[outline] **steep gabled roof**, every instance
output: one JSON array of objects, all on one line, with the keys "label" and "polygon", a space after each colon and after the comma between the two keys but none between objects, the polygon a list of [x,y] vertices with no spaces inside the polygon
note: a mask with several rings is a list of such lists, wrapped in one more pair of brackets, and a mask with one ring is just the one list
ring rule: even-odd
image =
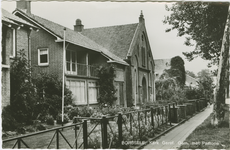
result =
[{"label": "steep gabled roof", "polygon": [[122,59],[126,59],[127,54],[129,50],[133,38],[138,25],[138,23],[134,23],[136,24],[119,25],[115,26],[102,27],[96,28],[84,29],[82,32],[82,34],[88,37],[104,47],[114,54]]},{"label": "steep gabled roof", "polygon": [[18,17],[13,14],[12,14],[9,12],[3,9],[2,10],[2,21],[4,21],[8,23],[20,26],[21,24],[26,25],[30,27],[32,27],[37,28],[37,27],[22,19]]},{"label": "steep gabled roof", "polygon": [[197,81],[199,81],[197,79],[192,77],[187,74],[186,75],[186,83],[185,84],[189,86],[190,85],[194,86],[198,85]]},{"label": "steep gabled roof", "polygon": [[26,13],[18,9],[17,8],[15,12],[18,12],[28,17],[43,27],[58,38],[62,39],[64,38],[63,29],[66,28],[66,41],[82,47],[84,47],[91,50],[97,51],[102,53],[111,59],[123,64],[127,65],[127,63],[123,60],[118,57],[102,46],[98,44],[92,40],[85,36],[80,33],[65,27],[59,24],[55,23],[51,21],[38,16],[32,14]]},{"label": "steep gabled roof", "polygon": [[171,59],[154,59],[155,65],[155,72],[159,74],[159,75],[162,74],[165,69],[169,69],[170,67],[170,63]]}]

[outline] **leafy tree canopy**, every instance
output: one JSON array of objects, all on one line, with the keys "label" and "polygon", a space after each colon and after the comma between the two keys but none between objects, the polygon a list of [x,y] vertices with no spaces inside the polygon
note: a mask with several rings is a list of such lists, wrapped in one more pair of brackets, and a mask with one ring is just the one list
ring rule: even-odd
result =
[{"label": "leafy tree canopy", "polygon": [[184,60],[179,56],[174,57],[172,58],[170,63],[171,67],[170,69],[165,70],[166,72],[169,76],[169,77],[174,78],[176,79],[179,84],[179,85],[183,87],[185,83],[186,78],[185,73]]},{"label": "leafy tree canopy", "polygon": [[179,2],[174,4],[170,8],[166,5],[166,11],[172,11],[172,13],[163,20],[163,23],[173,26],[165,31],[168,32],[175,29],[178,31],[178,36],[185,36],[186,39],[184,44],[188,46],[192,46],[193,40],[196,44],[194,50],[190,52],[185,52],[183,53],[187,58],[190,61],[199,56],[203,59],[210,60],[211,64],[218,64],[224,29],[227,17],[229,3],[211,2]]},{"label": "leafy tree canopy", "polygon": [[214,85],[214,81],[212,77],[212,72],[211,74],[210,70],[206,69],[204,69],[199,72],[198,73],[198,80],[199,88],[202,92],[203,93],[203,97],[204,97],[209,100],[212,99],[213,99],[213,91],[215,86]]},{"label": "leafy tree canopy", "polygon": [[106,104],[107,105],[112,106],[117,98],[115,95],[116,91],[114,84],[115,73],[115,69],[114,66],[110,65],[111,66],[101,66],[99,69],[98,75],[99,77],[99,99],[98,97],[99,102],[102,106]]}]

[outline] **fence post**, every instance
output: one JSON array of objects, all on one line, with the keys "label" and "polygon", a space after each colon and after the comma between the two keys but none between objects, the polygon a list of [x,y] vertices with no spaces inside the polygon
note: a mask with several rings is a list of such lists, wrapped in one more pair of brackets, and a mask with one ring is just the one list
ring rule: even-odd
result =
[{"label": "fence post", "polygon": [[85,118],[83,121],[83,137],[84,149],[87,149],[88,147],[88,138],[87,125],[87,121]]},{"label": "fence post", "polygon": [[19,138],[18,141],[18,149],[22,148],[21,147],[21,138]]},{"label": "fence post", "polygon": [[147,124],[147,110],[145,110],[145,124]]},{"label": "fence post", "polygon": [[75,134],[75,148],[78,149],[77,144],[77,125],[74,126]]},{"label": "fence post", "polygon": [[151,123],[154,129],[154,124],[153,111],[153,107],[151,107]]},{"label": "fence post", "polygon": [[140,122],[140,112],[138,110],[138,123],[139,135],[140,140],[141,139],[141,135]]},{"label": "fence post", "polygon": [[174,122],[175,122],[177,118],[176,114],[177,116],[177,111],[176,113],[177,109],[176,111],[175,106],[176,103],[174,101],[173,106],[173,118],[172,118]]},{"label": "fence post", "polygon": [[107,116],[103,116],[101,122],[102,136],[102,148],[105,149],[106,149],[108,145],[107,138],[107,123],[108,121],[106,117]]},{"label": "fence post", "polygon": [[56,133],[56,148],[59,149],[59,130],[57,128]]},{"label": "fence post", "polygon": [[164,112],[163,107],[161,107],[162,119],[162,126],[164,124],[164,120],[163,118],[164,114],[163,116]]},{"label": "fence post", "polygon": [[168,108],[168,119],[171,126],[171,109],[170,111],[171,105],[169,103]]},{"label": "fence post", "polygon": [[130,134],[133,135],[132,132],[132,113],[129,114],[130,120]]},{"label": "fence post", "polygon": [[119,145],[121,148],[123,138],[122,133],[122,115],[120,111],[118,114],[118,123],[117,121],[118,125],[118,137]]}]

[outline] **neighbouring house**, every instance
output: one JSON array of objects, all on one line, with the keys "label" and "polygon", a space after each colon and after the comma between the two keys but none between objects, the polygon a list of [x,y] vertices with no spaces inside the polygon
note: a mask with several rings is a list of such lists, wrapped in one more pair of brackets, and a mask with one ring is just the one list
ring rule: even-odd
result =
[{"label": "neighbouring house", "polygon": [[[34,69],[34,76],[40,72],[45,72],[57,74],[60,79],[62,79],[63,69],[63,56],[65,55],[64,61],[65,67],[65,81],[70,90],[72,91],[75,105],[86,105],[97,104],[98,92],[98,79],[96,72],[98,66],[112,64],[116,70],[116,75],[114,83],[116,87],[117,93],[116,91],[117,100],[116,104],[124,106],[128,106],[137,105],[145,102],[154,100],[154,61],[149,43],[144,21],[144,17],[142,13],[139,18],[139,23],[124,25],[89,29],[85,29],[80,19],[77,19],[74,26],[74,29],[70,29],[46,19],[42,18],[31,13],[30,1],[17,1],[17,8],[13,13],[19,17],[24,19],[40,28],[39,33],[31,32],[31,64]],[[65,53],[62,52],[64,48]]]},{"label": "neighbouring house", "polygon": [[171,59],[154,59],[155,65],[155,72],[156,80],[158,80],[162,74],[163,74],[165,69],[170,69],[170,65]]},{"label": "neighbouring house", "polygon": [[[170,61],[171,63],[171,59],[156,59],[154,60],[155,64],[155,73],[156,79],[157,81],[160,77],[163,78],[164,78],[163,76],[164,70],[169,69],[171,68]],[[196,79],[192,77],[187,74],[186,75],[185,85],[190,87],[194,87],[198,86],[197,79]]]},{"label": "neighbouring house", "polygon": [[24,49],[24,50],[29,61],[31,58],[31,48],[30,35],[31,31],[35,30],[39,30],[38,29],[37,27],[7,11],[3,9],[2,10],[2,49],[1,53],[2,57],[2,63],[1,67],[2,75],[2,79],[1,83],[2,85],[1,89],[2,101],[2,108],[10,104],[10,65],[14,58],[17,54],[17,51]]},{"label": "neighbouring house", "polygon": [[187,74],[186,73],[186,78],[185,85],[189,87],[197,87],[198,85],[198,80],[192,77]]}]

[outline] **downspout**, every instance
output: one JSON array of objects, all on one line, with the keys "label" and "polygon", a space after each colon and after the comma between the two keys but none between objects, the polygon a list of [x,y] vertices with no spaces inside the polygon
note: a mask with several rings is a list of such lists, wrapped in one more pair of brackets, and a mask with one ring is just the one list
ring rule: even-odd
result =
[{"label": "downspout", "polygon": [[65,78],[65,34],[66,28],[62,29],[64,30],[64,34],[63,47],[63,69],[62,84],[62,125],[63,127],[64,115],[64,92]]}]

